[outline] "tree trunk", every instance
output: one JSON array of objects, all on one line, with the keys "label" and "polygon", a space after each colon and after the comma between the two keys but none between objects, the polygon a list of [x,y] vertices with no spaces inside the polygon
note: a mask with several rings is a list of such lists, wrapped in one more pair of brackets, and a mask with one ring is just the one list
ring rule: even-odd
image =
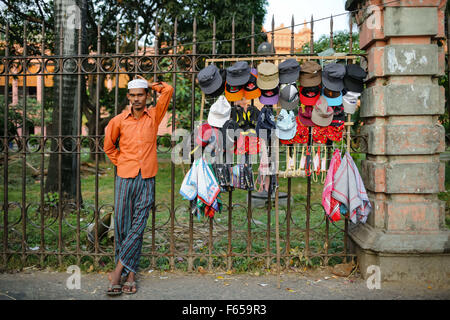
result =
[{"label": "tree trunk", "polygon": [[[51,154],[49,163],[48,172],[45,188],[46,192],[59,192],[59,179],[61,182],[62,200],[71,200],[75,199],[76,195],[77,180],[76,170],[79,165],[76,152],[76,138],[66,137],[69,136],[76,137],[79,126],[77,112],[81,106],[77,106],[78,95],[76,75],[65,75],[61,76],[54,76],[55,101],[52,116],[51,136],[56,137],[52,141],[52,150],[59,151],[57,143],[58,139],[61,134],[61,145],[62,151],[61,156],[56,152]],[[57,41],[56,52],[61,55],[66,56],[78,55],[78,33],[82,31],[85,35],[84,25],[85,27],[86,7],[85,0],[55,0],[55,33],[64,39],[61,53],[60,41]],[[72,70],[76,70],[76,66],[69,59],[63,63],[63,70],[66,74]],[[59,161],[61,161],[61,170],[59,170]],[[60,112],[61,114],[61,124],[60,121]]]}]

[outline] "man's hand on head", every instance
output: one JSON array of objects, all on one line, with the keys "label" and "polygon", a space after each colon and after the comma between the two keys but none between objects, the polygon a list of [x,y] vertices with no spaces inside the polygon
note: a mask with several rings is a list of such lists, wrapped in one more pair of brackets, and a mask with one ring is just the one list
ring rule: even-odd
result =
[{"label": "man's hand on head", "polygon": [[[159,93],[162,90],[163,86],[161,83],[162,82],[150,82],[148,79],[149,88]],[[136,77],[141,79],[146,80],[145,78],[139,75],[136,75]]]},{"label": "man's hand on head", "polygon": [[163,84],[162,86],[161,82],[153,82],[149,84],[149,87],[153,90],[159,93],[163,88]]}]

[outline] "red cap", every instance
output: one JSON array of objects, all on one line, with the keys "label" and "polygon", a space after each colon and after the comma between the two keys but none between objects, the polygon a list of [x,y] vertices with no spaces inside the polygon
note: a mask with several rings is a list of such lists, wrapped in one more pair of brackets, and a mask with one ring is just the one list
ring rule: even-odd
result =
[{"label": "red cap", "polygon": [[314,106],[319,98],[321,94],[320,89],[316,95],[313,95],[312,91],[310,95],[304,95],[304,87],[299,87],[300,102],[306,106]]},{"label": "red cap", "polygon": [[211,138],[212,134],[212,130],[211,126],[207,123],[203,124],[198,128],[198,131],[196,139],[196,143],[200,146],[205,147],[208,143]]}]

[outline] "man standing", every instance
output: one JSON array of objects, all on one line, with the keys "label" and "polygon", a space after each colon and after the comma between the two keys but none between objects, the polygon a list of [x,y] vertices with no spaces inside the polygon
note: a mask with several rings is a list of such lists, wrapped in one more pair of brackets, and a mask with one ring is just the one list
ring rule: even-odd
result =
[{"label": "man standing", "polygon": [[[160,94],[155,107],[146,108],[146,102],[150,95],[148,83],[144,78],[129,81],[127,97],[130,102],[129,106],[120,114],[111,119],[105,130],[104,150],[111,161],[117,168],[117,174],[115,182],[115,212],[114,216],[115,236],[115,270],[108,275],[110,285],[107,291],[107,295],[118,295],[122,293],[136,293],[135,275],[139,264],[144,232],[150,210],[154,203],[154,192],[155,176],[158,169],[156,143],[158,127],[168,108],[174,90],[171,86],[163,82],[150,83],[150,88]],[[120,282],[121,276],[127,276],[126,282],[121,287]],[[119,140],[119,148],[115,146]]]}]

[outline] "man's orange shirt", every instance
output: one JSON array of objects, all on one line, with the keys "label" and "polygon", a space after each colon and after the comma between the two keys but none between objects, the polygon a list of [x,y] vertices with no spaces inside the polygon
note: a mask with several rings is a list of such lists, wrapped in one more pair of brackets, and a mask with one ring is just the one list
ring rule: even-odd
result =
[{"label": "man's orange shirt", "polygon": [[[157,146],[156,142],[158,127],[168,108],[174,89],[166,83],[162,82],[153,86],[152,89],[160,93],[156,106],[151,108],[145,108],[144,112],[140,118],[136,120],[131,111],[131,107],[127,108],[120,114],[111,119],[105,130],[104,150],[111,161],[117,168],[117,175],[123,178],[133,178],[137,176],[140,169],[142,178],[147,178],[154,177],[158,171],[157,152]],[[119,136],[119,150],[115,145]]]}]

